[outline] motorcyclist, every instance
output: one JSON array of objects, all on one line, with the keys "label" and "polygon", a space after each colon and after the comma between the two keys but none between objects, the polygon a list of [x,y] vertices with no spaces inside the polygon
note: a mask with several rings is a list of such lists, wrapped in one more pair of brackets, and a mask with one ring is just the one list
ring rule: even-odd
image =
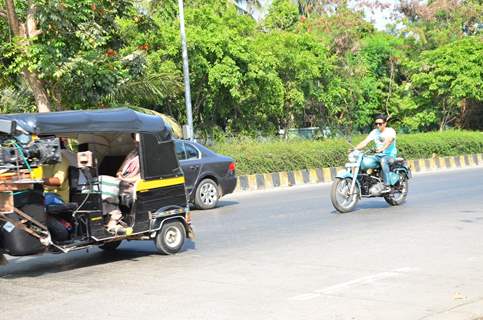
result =
[{"label": "motorcyclist", "polygon": [[367,146],[371,141],[375,142],[377,155],[373,156],[379,161],[381,166],[384,184],[384,188],[381,193],[388,193],[391,189],[389,179],[390,168],[389,163],[397,156],[396,141],[396,132],[393,128],[387,127],[387,117],[382,114],[377,114],[374,119],[374,125],[376,126],[364,140],[356,146],[356,150],[360,150]]}]

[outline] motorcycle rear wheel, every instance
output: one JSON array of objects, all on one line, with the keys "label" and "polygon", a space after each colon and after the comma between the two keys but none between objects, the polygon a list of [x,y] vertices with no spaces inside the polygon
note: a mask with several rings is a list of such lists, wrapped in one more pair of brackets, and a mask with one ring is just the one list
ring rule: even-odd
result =
[{"label": "motorcycle rear wheel", "polygon": [[401,205],[406,201],[408,193],[408,179],[405,174],[401,173],[400,174],[400,178],[398,183],[394,186],[392,191],[388,194],[384,196],[385,201],[392,206],[396,206]]},{"label": "motorcycle rear wheel", "polygon": [[334,207],[337,211],[341,213],[345,213],[353,211],[358,202],[360,190],[358,184],[356,184],[355,193],[351,196],[349,195],[352,182],[352,178],[336,178],[332,185],[331,192],[331,201]]}]

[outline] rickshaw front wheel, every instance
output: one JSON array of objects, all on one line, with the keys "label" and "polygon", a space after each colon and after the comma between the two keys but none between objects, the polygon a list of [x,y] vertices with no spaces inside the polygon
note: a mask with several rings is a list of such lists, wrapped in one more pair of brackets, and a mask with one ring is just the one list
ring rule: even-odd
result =
[{"label": "rickshaw front wheel", "polygon": [[156,248],[159,253],[167,255],[174,254],[180,251],[183,246],[186,236],[186,231],[184,225],[179,221],[174,221],[170,222],[166,222],[158,232],[154,240]]}]

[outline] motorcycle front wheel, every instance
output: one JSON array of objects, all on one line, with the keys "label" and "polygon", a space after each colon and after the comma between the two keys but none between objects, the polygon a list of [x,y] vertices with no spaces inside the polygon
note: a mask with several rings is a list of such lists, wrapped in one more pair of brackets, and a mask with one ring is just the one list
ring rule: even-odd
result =
[{"label": "motorcycle front wheel", "polygon": [[384,198],[386,202],[392,206],[397,206],[402,204],[406,201],[408,193],[408,179],[405,174],[401,173],[400,172],[399,182],[394,186],[389,194],[384,195]]},{"label": "motorcycle front wheel", "polygon": [[359,189],[358,184],[356,184],[354,194],[350,195],[350,191],[352,182],[352,178],[336,178],[332,185],[331,192],[331,201],[334,207],[338,212],[342,213],[346,213],[352,211],[358,203],[360,190]]}]

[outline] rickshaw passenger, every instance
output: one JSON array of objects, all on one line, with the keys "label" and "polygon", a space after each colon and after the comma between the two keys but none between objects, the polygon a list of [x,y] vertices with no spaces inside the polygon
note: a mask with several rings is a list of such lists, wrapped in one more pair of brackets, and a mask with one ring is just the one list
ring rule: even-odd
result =
[{"label": "rickshaw passenger", "polygon": [[[135,182],[140,179],[140,166],[138,150],[138,146],[139,142],[135,134],[130,135],[133,139],[135,147],[126,157],[116,174],[116,177],[120,180],[119,191],[121,197],[124,195],[133,195]],[[107,226],[108,231],[116,234],[119,233],[125,233],[126,230],[119,223],[122,217],[122,214],[118,205],[111,203],[103,202],[103,209],[111,216]]]}]

